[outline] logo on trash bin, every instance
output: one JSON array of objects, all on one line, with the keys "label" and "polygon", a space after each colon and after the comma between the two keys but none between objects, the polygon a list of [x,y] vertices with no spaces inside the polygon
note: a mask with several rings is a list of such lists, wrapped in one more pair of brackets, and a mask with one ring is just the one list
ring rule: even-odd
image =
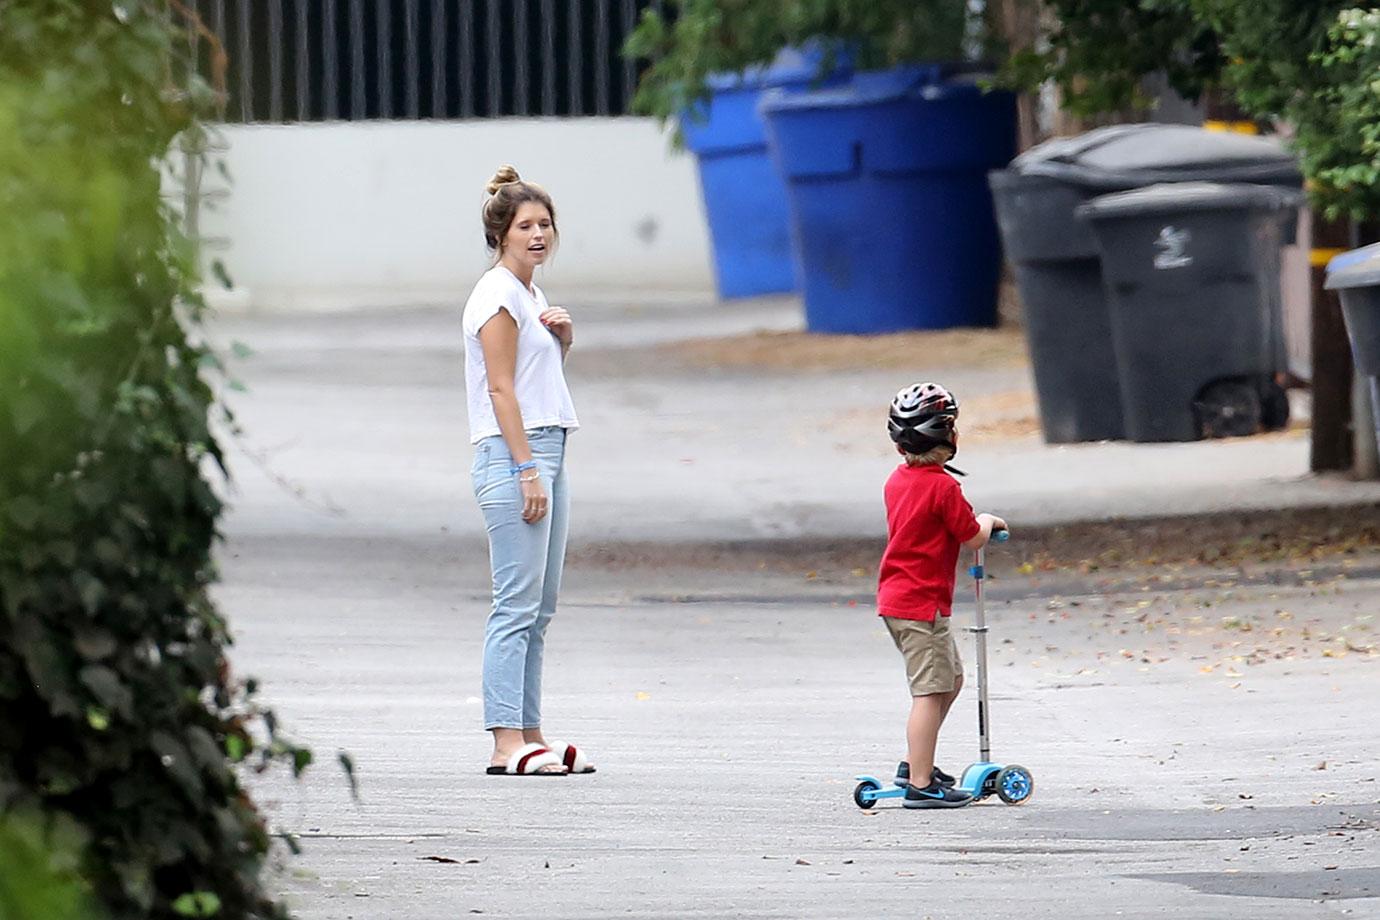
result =
[{"label": "logo on trash bin", "polygon": [[1193,258],[1184,252],[1191,237],[1189,230],[1165,226],[1160,231],[1154,245],[1161,250],[1154,257],[1153,264],[1156,269],[1172,269],[1186,267],[1192,264]]}]

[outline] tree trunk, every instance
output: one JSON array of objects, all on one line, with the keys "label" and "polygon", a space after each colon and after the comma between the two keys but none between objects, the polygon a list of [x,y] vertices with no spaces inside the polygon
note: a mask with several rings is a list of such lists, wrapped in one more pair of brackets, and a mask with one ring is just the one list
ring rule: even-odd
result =
[{"label": "tree trunk", "polygon": [[1354,447],[1352,417],[1353,369],[1352,357],[1339,299],[1335,293],[1323,289],[1327,259],[1334,252],[1350,245],[1351,235],[1346,223],[1324,220],[1316,214],[1313,219],[1312,300],[1311,342],[1312,362],[1312,415],[1310,468],[1314,471],[1351,471],[1354,463]]},{"label": "tree trunk", "polygon": [[[1041,33],[1042,4],[1038,0],[998,0],[987,7],[993,16],[996,31],[1007,44],[1011,52],[1027,50],[1035,44]],[[1018,98],[1018,150],[1023,151],[1043,140],[1044,136],[1039,123],[1039,109],[1037,95],[1029,93],[1019,93]]]}]

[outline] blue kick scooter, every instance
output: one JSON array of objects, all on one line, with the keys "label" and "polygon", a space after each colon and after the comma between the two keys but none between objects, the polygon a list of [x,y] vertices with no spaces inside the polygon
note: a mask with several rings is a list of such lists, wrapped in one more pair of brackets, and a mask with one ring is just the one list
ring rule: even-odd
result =
[{"label": "blue kick scooter", "polygon": [[[976,605],[974,625],[968,630],[975,634],[978,683],[978,722],[980,746],[979,761],[968,766],[954,787],[973,796],[973,801],[979,801],[994,794],[1007,804],[1017,805],[1028,801],[1034,790],[1033,778],[1026,768],[1016,765],[1005,765],[991,762],[988,712],[987,631],[983,585],[985,578],[984,549],[977,549],[975,555],[975,563],[969,570],[975,581]],[[871,809],[879,800],[904,797],[907,786],[894,783],[885,785],[872,775],[858,775],[853,797],[855,804],[864,809]],[[1009,531],[995,531],[991,536],[992,542],[1005,542],[1009,537]]]}]

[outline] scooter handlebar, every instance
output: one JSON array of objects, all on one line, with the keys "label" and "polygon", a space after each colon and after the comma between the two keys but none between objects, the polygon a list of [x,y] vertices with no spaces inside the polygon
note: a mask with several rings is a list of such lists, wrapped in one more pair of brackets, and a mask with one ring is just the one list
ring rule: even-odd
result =
[{"label": "scooter handlebar", "polygon": [[1002,543],[1008,541],[1010,537],[1010,533],[1008,529],[992,530],[990,537],[990,542]]}]

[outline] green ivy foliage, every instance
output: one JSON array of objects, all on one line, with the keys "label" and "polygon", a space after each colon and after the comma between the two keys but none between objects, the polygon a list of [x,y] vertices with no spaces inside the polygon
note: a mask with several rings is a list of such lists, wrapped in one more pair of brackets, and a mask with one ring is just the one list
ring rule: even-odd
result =
[{"label": "green ivy foliage", "polygon": [[817,39],[832,47],[846,48],[859,68],[883,67],[905,62],[959,60],[963,55],[965,33],[969,20],[964,0],[669,0],[666,14],[648,8],[623,48],[626,56],[647,61],[633,104],[635,110],[666,120],[677,116],[708,97],[707,78],[714,73],[737,73],[751,67],[770,63],[784,47],[797,47]]},{"label": "green ivy foliage", "polygon": [[176,137],[194,136],[210,90],[189,73],[177,52],[183,34],[177,4],[151,0],[0,0],[0,816],[36,812],[80,835],[79,875],[104,913],[113,918],[275,918],[287,916],[261,889],[260,874],[270,836],[238,779],[235,763],[260,769],[279,758],[302,770],[311,756],[278,736],[274,720],[230,674],[226,663],[227,627],[208,598],[220,502],[208,476],[220,471],[221,451],[207,421],[216,404],[205,374],[216,360],[193,336],[201,313],[194,251],[161,193],[160,178]]}]

